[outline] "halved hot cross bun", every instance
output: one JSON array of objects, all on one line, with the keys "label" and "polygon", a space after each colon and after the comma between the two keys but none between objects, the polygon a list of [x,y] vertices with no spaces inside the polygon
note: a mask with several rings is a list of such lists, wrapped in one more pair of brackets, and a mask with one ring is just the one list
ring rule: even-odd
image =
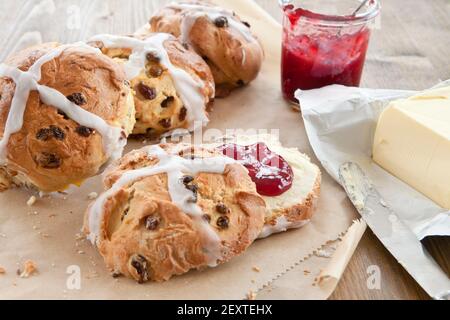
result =
[{"label": "halved hot cross bun", "polygon": [[120,62],[124,67],[129,81],[133,90],[136,110],[136,124],[133,131],[133,135],[144,135],[151,138],[157,138],[166,133],[178,129],[184,129],[190,131],[207,124],[208,120],[207,108],[213,102],[214,92],[214,81],[208,65],[193,51],[185,47],[174,37],[168,34],[156,33],[149,33],[144,35],[136,36],[99,35],[92,38],[89,43],[101,49],[103,53]]},{"label": "halved hot cross bun", "polygon": [[243,166],[213,149],[208,149],[185,144],[160,144],[133,151],[105,171],[104,182],[106,190],[87,210],[84,230],[88,237],[97,247],[104,260],[109,271],[114,275],[124,275],[140,282],[168,280],[172,276],[182,274],[190,270],[216,265],[227,261],[243,252],[257,238],[263,227],[266,209],[264,201],[257,193],[255,187]]}]

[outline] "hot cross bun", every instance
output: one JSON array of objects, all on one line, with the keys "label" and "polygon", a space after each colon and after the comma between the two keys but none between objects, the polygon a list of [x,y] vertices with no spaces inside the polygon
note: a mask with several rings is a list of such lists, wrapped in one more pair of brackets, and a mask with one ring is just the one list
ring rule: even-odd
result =
[{"label": "hot cross bun", "polygon": [[222,97],[227,96],[232,89],[243,86],[254,80],[260,71],[264,55],[263,49],[260,43],[251,31],[250,24],[240,19],[234,12],[202,2],[195,1],[191,2],[171,3],[163,8],[150,18],[150,29],[155,32],[167,32],[179,37],[182,42],[193,47],[196,52],[205,59],[212,71],[216,85],[216,97]]},{"label": "hot cross bun", "polygon": [[122,68],[114,61],[100,52],[84,44],[60,45],[56,43],[48,43],[26,49],[12,55],[0,67],[0,188],[4,190],[14,185],[24,185],[34,187],[42,191],[62,191],[72,184],[80,184],[83,180],[95,175],[108,159],[120,157],[128,135],[131,131],[135,122],[133,97]]},{"label": "hot cross bun", "polygon": [[104,258],[107,267],[114,276],[122,274],[139,282],[168,280],[172,276],[182,274],[191,269],[198,269],[223,263],[240,254],[257,238],[263,227],[266,209],[264,201],[256,192],[255,186],[243,166],[228,158],[213,149],[207,149],[185,144],[162,144],[133,151],[122,158],[105,172],[104,181],[106,190],[89,208],[86,215],[84,230]]}]

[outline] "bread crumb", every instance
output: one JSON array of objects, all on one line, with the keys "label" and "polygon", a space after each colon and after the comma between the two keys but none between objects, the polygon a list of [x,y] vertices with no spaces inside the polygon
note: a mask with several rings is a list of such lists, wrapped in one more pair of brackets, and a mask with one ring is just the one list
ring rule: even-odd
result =
[{"label": "bread crumb", "polygon": [[305,269],[303,272],[305,274],[303,275],[307,275],[311,273],[311,271]]},{"label": "bread crumb", "polygon": [[258,266],[254,266],[253,265],[252,270],[256,272],[260,272],[261,271],[259,267]]},{"label": "bread crumb", "polygon": [[255,293],[251,290],[250,289],[246,296],[247,300],[255,300],[256,298],[256,293]]},{"label": "bread crumb", "polygon": [[5,268],[4,268],[0,266],[0,274],[5,274],[6,272]]},{"label": "bread crumb", "polygon": [[320,285],[324,282],[331,278],[331,276],[329,275],[322,275],[324,276],[320,276],[317,280],[316,282],[319,286]]},{"label": "bread crumb", "polygon": [[88,198],[89,200],[93,200],[97,198],[98,196],[99,195],[95,192],[91,192],[90,194],[89,192]]},{"label": "bread crumb", "polygon": [[23,278],[27,278],[34,274],[37,270],[37,266],[35,262],[31,260],[27,260],[24,264],[24,268],[23,272],[20,273],[20,277]]},{"label": "bread crumb", "polygon": [[32,206],[36,203],[37,199],[35,196],[31,196],[26,203],[27,205],[31,207]]},{"label": "bread crumb", "polygon": [[98,278],[99,276],[98,272],[93,270],[90,270],[87,275],[86,278],[87,279],[89,279]]},{"label": "bread crumb", "polygon": [[77,233],[75,236],[75,240],[81,240],[85,239],[85,235],[81,233]]},{"label": "bread crumb", "polygon": [[79,249],[78,254],[85,254],[85,252],[81,250],[80,251]]}]

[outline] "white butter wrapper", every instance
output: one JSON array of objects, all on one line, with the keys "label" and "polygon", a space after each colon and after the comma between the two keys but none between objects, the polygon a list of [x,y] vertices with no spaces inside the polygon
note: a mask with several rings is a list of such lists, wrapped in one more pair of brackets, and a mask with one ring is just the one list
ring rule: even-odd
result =
[{"label": "white butter wrapper", "polygon": [[[386,171],[372,161],[372,143],[378,118],[380,114],[390,101],[414,95],[416,91],[369,89],[331,85],[323,88],[305,91],[297,90],[296,98],[300,101],[303,119],[309,140],[315,153],[328,173],[339,183],[338,171],[341,164],[348,161],[357,162],[370,178],[383,197],[402,220],[417,236],[420,240],[428,236],[435,235],[450,236],[450,211],[440,207],[436,203]],[[450,85],[449,79],[437,86]]]}]

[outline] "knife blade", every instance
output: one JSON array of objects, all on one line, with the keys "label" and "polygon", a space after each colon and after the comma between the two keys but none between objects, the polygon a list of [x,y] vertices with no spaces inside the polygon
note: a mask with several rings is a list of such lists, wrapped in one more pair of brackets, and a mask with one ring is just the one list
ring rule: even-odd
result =
[{"label": "knife blade", "polygon": [[450,300],[450,281],[448,277],[430,255],[412,231],[401,220],[390,207],[388,203],[384,200],[360,167],[356,163],[348,162],[341,165],[339,171],[339,176],[341,183],[353,204],[367,224],[383,244],[397,260],[418,283],[433,299],[444,300]]}]

